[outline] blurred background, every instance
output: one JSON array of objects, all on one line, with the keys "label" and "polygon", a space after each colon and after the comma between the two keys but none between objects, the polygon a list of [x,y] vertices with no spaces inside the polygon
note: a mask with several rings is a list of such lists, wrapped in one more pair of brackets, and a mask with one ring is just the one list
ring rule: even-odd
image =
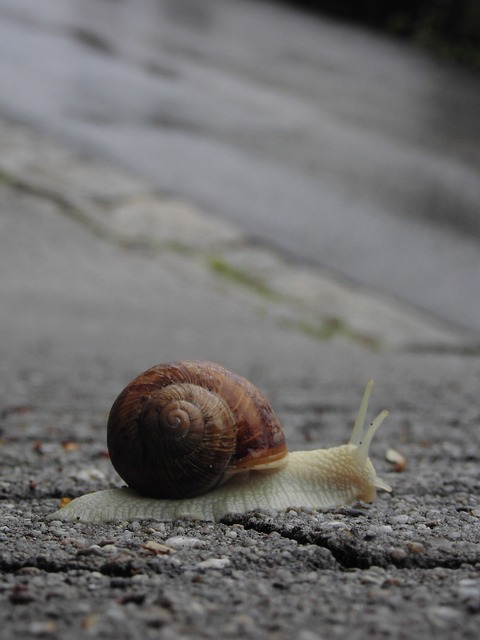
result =
[{"label": "blurred background", "polygon": [[480,3],[475,0],[296,2],[231,0],[0,0],[0,115],[23,122],[75,145],[80,151],[108,159],[147,178],[166,193],[180,196],[224,219],[232,219],[258,240],[279,248],[295,259],[313,262],[357,283],[395,296],[458,326],[480,332]]},{"label": "blurred background", "polygon": [[480,3],[476,0],[343,0],[337,2],[330,0],[319,1],[310,0],[299,1],[288,4],[339,18],[372,28],[408,40],[429,50],[443,59],[460,62],[476,69],[480,69]]}]

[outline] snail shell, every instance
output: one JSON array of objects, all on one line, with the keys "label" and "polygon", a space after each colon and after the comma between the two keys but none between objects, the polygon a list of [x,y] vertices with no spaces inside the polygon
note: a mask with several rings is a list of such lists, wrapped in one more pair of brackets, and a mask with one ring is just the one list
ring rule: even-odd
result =
[{"label": "snail shell", "polygon": [[237,474],[256,469],[280,468],[286,464],[288,453],[282,428],[268,401],[251,382],[211,361],[183,361],[154,366],[131,381],[114,402],[110,412],[107,429],[107,443],[112,464],[125,482],[141,494],[157,498],[184,498],[197,496],[206,492]]}]

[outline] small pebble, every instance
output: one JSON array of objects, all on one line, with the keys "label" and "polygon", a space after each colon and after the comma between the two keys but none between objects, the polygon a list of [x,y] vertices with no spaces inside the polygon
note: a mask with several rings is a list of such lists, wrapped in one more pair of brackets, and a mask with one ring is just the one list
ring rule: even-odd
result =
[{"label": "small pebble", "polygon": [[118,547],[117,547],[113,544],[107,544],[102,547],[101,548],[102,551],[106,553],[113,553],[111,554],[118,552]]},{"label": "small pebble", "polygon": [[396,547],[390,551],[390,557],[395,561],[402,561],[406,559],[407,555],[405,549]]},{"label": "small pebble", "polygon": [[142,545],[142,548],[156,555],[164,555],[174,553],[174,549],[171,547],[157,542],[152,540],[148,540]]},{"label": "small pebble", "polygon": [[77,553],[78,556],[85,555],[85,556],[92,555],[101,555],[102,549],[99,545],[95,544],[85,549],[80,549]]},{"label": "small pebble", "polygon": [[389,525],[384,525],[378,528],[378,530],[379,532],[389,534],[393,532],[393,528]]},{"label": "small pebble", "polygon": [[163,523],[157,523],[153,524],[147,529],[147,533],[151,534],[160,533],[165,533],[165,523],[161,522]]},{"label": "small pebble", "polygon": [[340,529],[347,529],[349,528],[347,524],[345,522],[341,521],[333,521],[329,522],[323,523],[323,527],[325,528]]},{"label": "small pebble", "polygon": [[34,621],[29,626],[29,630],[32,635],[37,636],[46,636],[54,634],[57,632],[57,626],[54,622],[50,621]]},{"label": "small pebble", "polygon": [[196,565],[196,568],[201,569],[223,569],[227,567],[231,564],[230,560],[227,558],[212,558],[201,562]]},{"label": "small pebble", "polygon": [[202,547],[206,546],[206,542],[198,538],[183,536],[174,536],[169,538],[165,541],[165,545],[174,549],[189,548],[195,548]]},{"label": "small pebble", "polygon": [[126,615],[125,611],[117,606],[113,606],[106,610],[105,615],[106,618],[113,622],[122,623],[126,620]]},{"label": "small pebble", "polygon": [[84,469],[80,471],[74,475],[74,479],[82,481],[101,480],[105,480],[105,476],[103,472],[98,469],[94,467]]},{"label": "small pebble", "polygon": [[425,547],[422,543],[414,542],[409,542],[408,544],[407,542],[407,547],[410,552],[410,553],[415,554],[424,553],[425,551]]},{"label": "small pebble", "polygon": [[412,518],[409,516],[405,514],[400,514],[402,515],[395,516],[391,518],[392,522],[396,524],[409,524],[413,522]]},{"label": "small pebble", "polygon": [[452,607],[446,606],[435,606],[427,608],[427,615],[431,622],[432,622],[438,626],[444,626],[446,624],[458,619],[461,614],[460,612]]}]

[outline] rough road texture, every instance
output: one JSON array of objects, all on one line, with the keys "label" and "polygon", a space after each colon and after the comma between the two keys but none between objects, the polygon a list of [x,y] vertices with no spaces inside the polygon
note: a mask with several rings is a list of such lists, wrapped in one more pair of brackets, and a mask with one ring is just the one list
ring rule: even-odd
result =
[{"label": "rough road texture", "polygon": [[[173,202],[133,177],[76,154],[4,122],[0,127],[0,630],[4,638],[286,638],[477,638],[480,621],[480,399],[480,363],[478,342],[396,303],[364,292],[250,242],[239,231],[180,202]],[[157,362],[183,358],[206,358],[218,361],[248,377],[268,395],[284,425],[290,449],[328,447],[347,440],[363,388],[369,376],[376,380],[370,415],[386,406],[392,413],[374,440],[372,458],[380,475],[395,488],[391,495],[381,494],[376,503],[318,513],[296,512],[231,515],[218,525],[191,522],[90,525],[47,522],[44,517],[58,507],[61,498],[121,484],[106,456],[105,419],[114,397],[133,376]],[[407,464],[400,473],[384,457],[389,446],[404,454]]]}]

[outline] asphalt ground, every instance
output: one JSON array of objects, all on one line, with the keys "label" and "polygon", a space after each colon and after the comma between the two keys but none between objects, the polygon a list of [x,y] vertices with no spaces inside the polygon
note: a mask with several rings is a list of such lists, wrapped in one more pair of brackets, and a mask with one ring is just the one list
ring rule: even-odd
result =
[{"label": "asphalt ground", "polygon": [[[478,336],[466,334],[374,292],[361,289],[327,272],[294,262],[268,247],[254,243],[239,229],[183,201],[174,200],[134,176],[77,153],[9,122],[0,122],[0,510],[0,636],[6,638],[261,638],[310,640],[328,638],[477,638],[480,619],[479,389],[480,355]],[[329,447],[347,441],[366,380],[375,379],[370,415],[388,407],[390,415],[374,440],[371,457],[380,475],[394,488],[392,494],[381,493],[376,502],[320,512],[232,514],[218,524],[183,521],[171,523],[145,522],[71,525],[45,519],[65,498],[122,484],[106,455],[105,421],[114,398],[133,376],[157,362],[195,358],[215,360],[247,377],[266,393],[283,423],[290,449]],[[400,470],[385,457],[391,447],[403,456],[407,464]]]}]

